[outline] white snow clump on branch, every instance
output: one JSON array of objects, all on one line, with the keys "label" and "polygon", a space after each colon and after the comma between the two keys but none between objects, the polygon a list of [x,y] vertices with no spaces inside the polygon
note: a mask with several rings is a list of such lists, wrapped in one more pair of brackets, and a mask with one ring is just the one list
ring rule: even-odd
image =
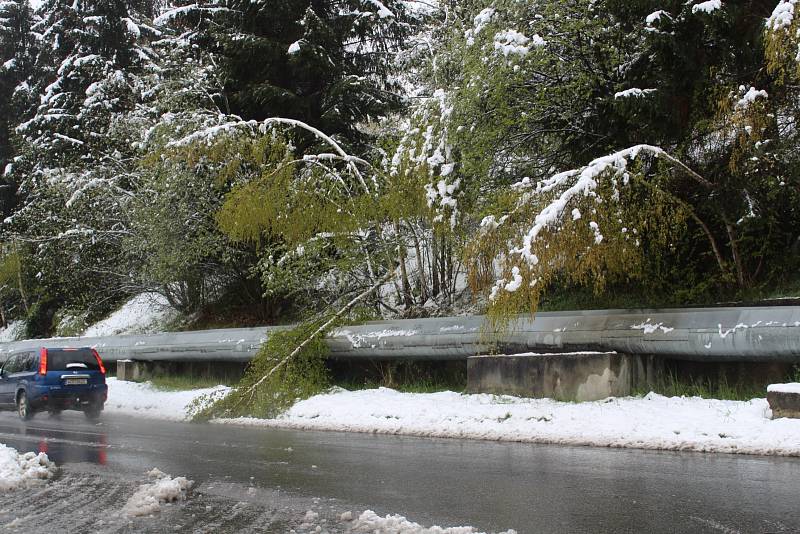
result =
[{"label": "white snow clump on branch", "polygon": [[474,39],[487,25],[491,23],[496,12],[494,8],[488,7],[480,12],[474,19],[474,25],[473,29],[467,30],[464,35],[468,46],[474,45]]},{"label": "white snow clump on branch", "polygon": [[671,18],[667,12],[663,10],[658,10],[649,14],[645,19],[646,25],[651,26],[655,23],[660,21],[662,17]]},{"label": "white snow clump on branch", "polygon": [[740,86],[739,90],[745,94],[735,103],[735,109],[737,110],[746,109],[751,105],[759,98],[767,99],[769,94],[764,90],[757,90],[751,86],[745,93],[744,90],[744,86]]},{"label": "white snow clump on branch", "polygon": [[546,45],[546,41],[537,34],[530,38],[517,31],[512,29],[502,31],[497,32],[494,37],[494,49],[500,52],[507,57],[512,54],[523,56],[528,54],[530,50],[530,46],[539,47]]},{"label": "white snow clump on branch", "polygon": [[386,18],[394,18],[395,16],[393,12],[386,7],[383,3],[378,0],[367,0],[371,3],[378,9],[377,13],[379,18],[383,19]]},{"label": "white snow clump on branch", "polygon": [[703,12],[707,14],[710,14],[722,8],[722,4],[721,0],[708,0],[692,6],[692,13],[694,14],[699,12]]},{"label": "white snow clump on branch", "polygon": [[794,18],[795,7],[799,0],[781,0],[775,8],[770,16],[766,21],[766,25],[769,30],[775,31],[787,28],[791,26]]},{"label": "white snow clump on branch", "polygon": [[195,3],[189,5],[177,7],[169,9],[153,20],[154,24],[158,26],[162,26],[169,23],[174,19],[180,16],[195,10],[204,12],[209,14],[213,14],[230,11],[230,9],[223,7],[213,7],[201,6]]},{"label": "white snow clump on branch", "polygon": [[[560,187],[566,186],[574,179],[573,184],[565,189],[560,195],[543,209],[536,217],[533,225],[524,237],[522,246],[511,250],[512,254],[520,255],[531,266],[538,264],[538,258],[532,251],[532,247],[539,235],[543,230],[557,226],[565,210],[569,203],[580,196],[595,196],[599,177],[608,171],[618,175],[625,173],[629,160],[635,160],[642,152],[657,156],[663,155],[664,151],[660,148],[650,145],[638,145],[595,159],[583,168],[563,172],[555,175],[549,179],[536,184],[534,194],[546,193]],[[523,202],[530,199],[530,192],[523,196]]]},{"label": "white snow clump on branch", "polygon": [[656,89],[649,88],[649,89],[630,88],[613,94],[615,99],[628,98],[642,98],[656,91]]}]

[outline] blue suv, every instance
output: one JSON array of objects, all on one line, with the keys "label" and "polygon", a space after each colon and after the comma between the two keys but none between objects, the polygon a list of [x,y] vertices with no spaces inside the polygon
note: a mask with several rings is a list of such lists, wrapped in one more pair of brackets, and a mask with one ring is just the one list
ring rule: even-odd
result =
[{"label": "blue suv", "polygon": [[106,371],[98,352],[91,348],[42,348],[38,350],[23,350],[11,354],[0,369],[0,407],[7,409],[16,409],[21,419],[30,420],[37,411],[48,411],[52,415],[57,415],[63,410],[81,410],[91,420],[96,420],[100,415],[107,397]]}]

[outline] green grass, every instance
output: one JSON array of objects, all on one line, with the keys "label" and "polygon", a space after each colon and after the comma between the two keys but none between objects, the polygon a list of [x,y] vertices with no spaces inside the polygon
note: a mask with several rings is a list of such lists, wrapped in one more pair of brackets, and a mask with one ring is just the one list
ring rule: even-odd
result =
[{"label": "green grass", "polygon": [[354,380],[342,381],[334,384],[334,385],[350,391],[356,391],[374,389],[381,387],[389,387],[400,392],[407,393],[433,393],[447,391],[464,392],[466,388],[465,384],[453,381],[437,381],[429,379],[424,380],[404,381],[392,384],[387,384],[377,380]]},{"label": "green grass", "polygon": [[635,395],[642,396],[651,391],[669,397],[699,397],[707,399],[731,400],[746,401],[755,398],[764,398],[767,389],[750,384],[731,384],[725,379],[715,382],[708,380],[681,380],[674,374],[670,373],[664,376],[656,383],[647,388],[636,391]]},{"label": "green grass", "polygon": [[183,391],[213,387],[219,385],[230,385],[229,381],[219,378],[207,376],[175,375],[156,375],[149,380],[155,388],[164,391]]},{"label": "green grass", "polygon": [[467,383],[466,366],[459,363],[427,362],[374,362],[370,365],[351,368],[343,368],[335,369],[332,373],[332,384],[351,391],[385,387],[406,393],[432,393],[446,391],[465,392]]}]

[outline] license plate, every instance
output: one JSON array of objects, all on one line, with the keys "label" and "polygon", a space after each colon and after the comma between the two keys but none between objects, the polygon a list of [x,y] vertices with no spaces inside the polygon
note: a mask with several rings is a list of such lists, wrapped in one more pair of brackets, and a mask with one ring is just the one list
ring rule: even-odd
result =
[{"label": "license plate", "polygon": [[64,380],[66,386],[67,385],[86,385],[87,383],[87,379],[85,378],[68,378]]}]

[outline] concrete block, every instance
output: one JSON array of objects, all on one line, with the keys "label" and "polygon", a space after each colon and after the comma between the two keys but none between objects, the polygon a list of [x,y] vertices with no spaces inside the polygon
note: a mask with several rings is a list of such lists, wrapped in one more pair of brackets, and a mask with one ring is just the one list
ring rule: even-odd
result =
[{"label": "concrete block", "polygon": [[773,384],[768,387],[767,399],[773,414],[773,418],[796,418],[800,419],[800,384]]},{"label": "concrete block", "polygon": [[655,360],[651,358],[614,353],[565,353],[561,354],[529,354],[477,356],[469,358],[467,364],[467,388],[469,392],[517,395],[527,397],[582,401],[596,400],[614,396],[626,396],[632,394],[636,388],[645,387],[656,377]]},{"label": "concrete block", "polygon": [[117,377],[119,380],[139,382],[147,380],[147,362],[136,361],[134,360],[117,360]]}]

